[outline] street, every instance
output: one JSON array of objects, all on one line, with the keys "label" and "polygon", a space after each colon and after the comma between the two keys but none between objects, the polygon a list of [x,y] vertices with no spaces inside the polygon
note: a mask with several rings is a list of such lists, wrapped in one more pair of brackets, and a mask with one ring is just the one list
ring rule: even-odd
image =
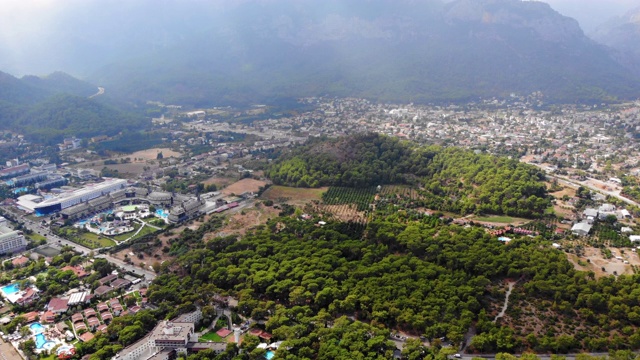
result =
[{"label": "street", "polygon": [[40,224],[39,222],[35,222],[26,217],[4,208],[4,209],[12,214],[24,223],[24,227],[36,233],[44,236],[47,240],[47,245],[53,248],[60,249],[64,246],[70,246],[77,252],[84,256],[88,256],[90,252],[94,252],[96,258],[103,258],[126,271],[144,275],[147,282],[151,282],[156,276],[155,272],[132,265],[125,263],[125,262],[107,254],[97,254],[97,249],[91,249],[58,236],[51,232],[49,228]]}]

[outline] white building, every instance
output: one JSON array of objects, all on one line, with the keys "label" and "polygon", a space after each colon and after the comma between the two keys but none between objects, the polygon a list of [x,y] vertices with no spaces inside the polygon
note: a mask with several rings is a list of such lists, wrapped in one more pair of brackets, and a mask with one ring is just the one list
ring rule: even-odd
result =
[{"label": "white building", "polygon": [[60,196],[40,202],[34,209],[38,215],[46,215],[57,212],[70,207],[99,197],[124,188],[127,186],[127,180],[119,179],[106,179],[104,182],[88,185],[80,189],[61,194]]},{"label": "white building", "polygon": [[0,254],[5,254],[14,253],[25,250],[27,242],[22,232],[11,229],[4,225],[0,225]]},{"label": "white building", "polygon": [[574,225],[571,230],[574,235],[580,236],[584,236],[588,235],[592,227],[592,225],[588,223],[585,222],[581,222]]}]

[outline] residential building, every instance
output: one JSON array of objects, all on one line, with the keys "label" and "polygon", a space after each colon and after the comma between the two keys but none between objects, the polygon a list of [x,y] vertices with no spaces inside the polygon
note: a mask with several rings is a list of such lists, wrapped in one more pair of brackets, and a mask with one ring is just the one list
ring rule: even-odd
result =
[{"label": "residential building", "polygon": [[582,222],[574,225],[571,230],[574,235],[581,236],[587,236],[591,230],[592,226],[590,223],[586,222]]},{"label": "residential building", "polygon": [[21,231],[16,231],[5,226],[0,226],[0,254],[8,254],[23,251],[26,249],[27,243],[26,239]]}]

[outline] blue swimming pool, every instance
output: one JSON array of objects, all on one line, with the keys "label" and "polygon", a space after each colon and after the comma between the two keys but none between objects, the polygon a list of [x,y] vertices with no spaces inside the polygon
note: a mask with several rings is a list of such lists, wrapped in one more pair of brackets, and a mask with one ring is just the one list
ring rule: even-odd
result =
[{"label": "blue swimming pool", "polygon": [[168,217],[169,213],[162,209],[157,209],[155,213],[158,217],[165,219]]},{"label": "blue swimming pool", "polygon": [[44,327],[39,323],[34,323],[30,325],[30,329],[32,330],[34,334],[39,334],[45,331]]},{"label": "blue swimming pool", "polygon": [[36,349],[42,349],[51,350],[56,345],[55,342],[47,340],[43,334],[37,334],[35,337]]},{"label": "blue swimming pool", "polygon": [[274,351],[268,350],[265,355],[265,357],[267,360],[271,360],[275,355]]},{"label": "blue swimming pool", "polygon": [[7,285],[1,288],[0,289],[1,292],[5,295],[9,295],[17,293],[19,290],[19,285],[16,283],[8,285]]}]

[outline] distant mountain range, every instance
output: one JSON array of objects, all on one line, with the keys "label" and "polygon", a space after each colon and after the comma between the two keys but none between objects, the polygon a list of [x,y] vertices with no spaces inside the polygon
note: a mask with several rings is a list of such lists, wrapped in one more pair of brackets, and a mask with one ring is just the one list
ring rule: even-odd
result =
[{"label": "distant mountain range", "polygon": [[621,17],[617,17],[610,20],[595,30],[590,36],[595,40],[616,50],[619,61],[631,69],[638,75],[640,75],[640,6]]},{"label": "distant mountain range", "polygon": [[143,117],[120,110],[101,99],[89,99],[88,97],[98,91],[98,87],[77,79],[65,73],[57,72],[45,77],[25,76],[19,79],[8,74],[0,72],[0,130],[10,129],[21,132],[31,139],[46,144],[53,144],[59,141],[64,137],[72,135],[83,137],[101,134],[113,135],[122,131],[133,130],[141,130],[147,123]]},{"label": "distant mountain range", "polygon": [[[609,42],[596,43],[585,35],[575,20],[561,15],[543,2],[514,0],[371,0],[355,1],[333,0],[241,0],[230,2],[196,2],[140,0],[120,6],[102,2],[83,2],[65,12],[64,27],[52,29],[50,44],[37,51],[59,52],[52,62],[77,69],[90,82],[104,86],[110,96],[129,103],[155,100],[195,107],[277,102],[283,99],[322,95],[364,97],[380,101],[416,102],[465,101],[488,97],[543,91],[546,103],[611,101],[640,98],[640,73],[634,72],[634,58]],[[0,98],[21,103],[51,92],[41,80],[24,78],[17,81],[10,97],[0,94]]]},{"label": "distant mountain range", "polygon": [[458,0],[445,4],[435,1],[392,1],[372,0],[350,6],[343,1],[282,0],[278,1],[246,1],[212,16],[211,27],[197,34],[184,34],[180,43],[131,60],[120,61],[97,71],[91,78],[124,97],[142,100],[160,100],[196,106],[271,101],[279,98],[315,95],[358,96],[380,100],[424,102],[441,101],[465,101],[476,98],[542,91],[548,102],[596,101],[637,98],[640,94],[639,78],[618,62],[616,54],[586,37],[575,20],[561,15],[542,2],[511,0]]}]

